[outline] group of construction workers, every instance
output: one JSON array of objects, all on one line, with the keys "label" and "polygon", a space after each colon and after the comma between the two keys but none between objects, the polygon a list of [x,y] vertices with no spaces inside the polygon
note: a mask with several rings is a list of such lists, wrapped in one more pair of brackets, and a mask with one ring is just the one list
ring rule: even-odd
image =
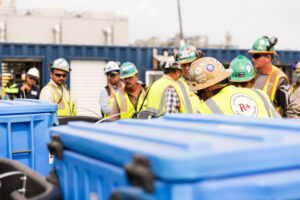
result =
[{"label": "group of construction workers", "polygon": [[[243,55],[238,55],[232,60],[227,70],[222,63],[213,57],[206,57],[192,45],[184,45],[173,55],[161,62],[164,75],[150,86],[139,81],[138,70],[134,63],[128,62],[122,64],[110,60],[106,65],[104,70],[107,78],[107,84],[100,94],[100,102],[102,117],[112,120],[131,118],[156,118],[165,114],[180,113],[218,114],[257,117],[281,118],[279,117],[300,118],[300,62],[293,64],[297,74],[297,81],[290,91],[290,84],[287,76],[281,69],[272,64],[272,60],[278,58],[274,48],[278,38],[264,36],[256,40],[249,52],[252,57],[251,61]],[[35,82],[39,77],[39,72],[35,67],[28,70],[25,83],[12,85],[4,90],[8,94],[12,94],[19,98],[31,98],[58,104],[57,116],[72,116],[77,114],[76,107],[70,92],[65,84],[67,76],[70,71],[70,64],[63,58],[57,58],[49,67],[51,80],[41,91],[35,86]]]},{"label": "group of construction workers", "polygon": [[[252,62],[246,57],[242,55],[238,55],[232,60],[228,69],[223,66],[221,62],[214,58],[210,57],[205,57],[201,51],[190,45],[181,46],[175,56],[170,56],[162,65],[164,73],[163,77],[156,81],[149,87],[143,84],[138,81],[138,71],[134,63],[126,62],[121,65],[112,61],[108,62],[105,71],[107,78],[108,84],[100,95],[100,103],[103,116],[112,119],[120,119],[140,117],[141,113],[146,113],[146,118],[157,117],[161,116],[165,114],[178,113],[221,114],[255,117],[266,117],[273,118],[288,117],[295,118],[300,115],[294,114],[295,110],[300,113],[299,98],[295,97],[298,106],[290,104],[290,87],[288,78],[284,72],[279,68],[272,64],[272,60],[278,57],[274,49],[277,39],[264,36],[256,40],[252,48],[249,52],[252,57]],[[300,90],[296,89],[293,95],[299,95]],[[300,62],[298,67],[300,72]]]},{"label": "group of construction workers", "polygon": [[37,68],[31,68],[27,71],[26,75],[26,79],[24,83],[12,84],[5,88],[3,97],[6,99],[22,98],[27,99],[37,99],[51,103],[54,103],[58,105],[57,116],[73,116],[77,114],[75,103],[73,102],[71,93],[70,92],[65,84],[66,78],[67,80],[67,75],[70,71],[70,67],[68,62],[63,58],[58,58],[49,65],[50,75],[50,80],[48,84],[40,90],[39,88],[35,86],[36,81],[40,78],[39,72]]}]

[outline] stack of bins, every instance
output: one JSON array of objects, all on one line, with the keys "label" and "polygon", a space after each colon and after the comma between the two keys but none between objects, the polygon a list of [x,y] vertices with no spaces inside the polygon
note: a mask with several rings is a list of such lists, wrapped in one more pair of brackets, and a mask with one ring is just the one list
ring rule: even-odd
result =
[{"label": "stack of bins", "polygon": [[300,125],[298,121],[280,119],[246,118],[232,116],[204,115],[171,115],[160,119],[144,120],[121,120],[117,122],[98,124],[79,122],[70,123],[66,126],[54,127],[49,131],[53,138],[49,148],[56,153],[55,167],[63,194],[64,199],[113,199],[118,196],[122,199],[171,199],[175,200],[222,199],[300,199]]},{"label": "stack of bins", "polygon": [[44,176],[48,175],[53,166],[53,158],[51,157],[47,148],[47,144],[49,141],[49,129],[54,121],[57,121],[56,110],[57,112],[57,105],[39,101],[37,100],[27,100],[17,99],[13,101],[8,101],[0,100],[0,157],[12,159],[17,161],[34,170]]}]

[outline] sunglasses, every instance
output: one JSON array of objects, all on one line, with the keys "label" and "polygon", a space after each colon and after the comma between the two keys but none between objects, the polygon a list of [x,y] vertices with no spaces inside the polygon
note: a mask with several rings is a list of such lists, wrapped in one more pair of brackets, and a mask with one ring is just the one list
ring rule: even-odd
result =
[{"label": "sunglasses", "polygon": [[107,74],[108,77],[114,78],[119,74],[112,73],[111,74]]},{"label": "sunglasses", "polygon": [[252,58],[257,59],[258,59],[263,56],[266,56],[266,54],[252,54]]},{"label": "sunglasses", "polygon": [[55,76],[59,78],[61,77],[65,78],[66,76],[66,74],[60,74],[54,73]]},{"label": "sunglasses", "polygon": [[34,77],[29,76],[27,77],[31,80],[38,80]]}]

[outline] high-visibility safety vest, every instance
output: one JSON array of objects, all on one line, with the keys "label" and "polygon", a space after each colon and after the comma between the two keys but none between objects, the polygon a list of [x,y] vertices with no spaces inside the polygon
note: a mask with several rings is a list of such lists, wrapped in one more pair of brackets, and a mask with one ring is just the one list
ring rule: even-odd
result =
[{"label": "high-visibility safety vest", "polygon": [[[288,78],[284,72],[282,72],[282,70],[273,65],[271,73],[268,78],[263,89],[263,91],[267,93],[272,101],[274,101],[275,95],[279,84],[279,80],[282,78],[284,78],[289,82]],[[283,114],[282,107],[277,105],[276,110],[282,114]]]},{"label": "high-visibility safety vest", "polygon": [[177,80],[177,81],[172,83],[171,85],[175,90],[179,99],[179,113],[195,113],[210,114],[212,113],[208,107],[202,102],[201,102],[199,98],[194,92],[190,90],[190,85],[185,81],[186,80],[182,77]]},{"label": "high-visibility safety vest", "polygon": [[175,81],[170,78],[168,78],[164,76],[163,77],[153,83],[150,88],[147,98],[147,110],[152,112],[160,114],[165,112],[164,96],[165,92],[165,91],[168,87],[168,86],[174,82]]},{"label": "high-visibility safety vest", "polygon": [[72,97],[70,92],[65,85],[61,86],[68,92],[69,96],[69,102],[64,94],[63,96],[62,90],[59,86],[55,86],[51,81],[41,90],[43,90],[46,88],[48,88],[51,92],[54,98],[54,101],[58,104],[58,108],[57,115],[60,116],[75,116],[77,113],[74,102],[73,103]]},{"label": "high-visibility safety vest", "polygon": [[[123,89],[117,92],[115,100],[116,99],[120,112],[120,119],[132,118],[133,114],[140,111],[140,110],[144,110],[146,109],[146,105],[144,104],[144,100],[147,94],[145,89],[141,86],[141,90],[142,90],[139,95],[138,100],[137,106],[135,108],[131,101],[129,97],[127,92]],[[143,108],[142,106],[143,104]]]},{"label": "high-visibility safety vest", "polygon": [[[115,96],[118,90],[115,90],[111,83],[109,83],[105,88],[109,96],[108,95],[109,101],[110,102],[108,102],[111,107],[112,107],[114,102]],[[103,117],[106,118],[110,116],[109,114],[103,113]],[[122,88],[126,87],[125,86],[125,85],[122,81],[121,84]]]},{"label": "high-visibility safety vest", "polygon": [[210,109],[214,114],[237,115],[241,116],[256,117],[261,117],[280,118],[280,116],[272,105],[270,99],[267,94],[262,91],[258,89],[250,88],[238,88],[232,85],[225,87],[217,94],[211,98],[205,101],[205,103]]}]

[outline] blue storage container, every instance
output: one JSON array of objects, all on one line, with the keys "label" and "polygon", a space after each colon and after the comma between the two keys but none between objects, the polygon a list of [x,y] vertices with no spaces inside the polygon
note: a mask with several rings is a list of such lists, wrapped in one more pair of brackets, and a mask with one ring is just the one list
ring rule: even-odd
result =
[{"label": "blue storage container", "polygon": [[282,119],[247,118],[233,116],[203,115],[182,115],[178,114],[150,120],[121,120],[117,122],[98,124],[93,124],[82,122],[74,122],[64,126],[51,128],[50,132],[52,136],[52,149],[56,154],[55,166],[65,199],[108,199],[116,191],[125,199],[195,199],[293,199],[300,198],[300,125],[298,121]]},{"label": "blue storage container", "polygon": [[44,176],[48,174],[53,166],[52,162],[53,158],[51,158],[47,148],[47,144],[49,140],[49,129],[54,121],[57,121],[56,111],[57,109],[57,105],[36,100],[22,99],[16,99],[13,101],[0,100],[0,157],[16,160],[38,172]]}]

